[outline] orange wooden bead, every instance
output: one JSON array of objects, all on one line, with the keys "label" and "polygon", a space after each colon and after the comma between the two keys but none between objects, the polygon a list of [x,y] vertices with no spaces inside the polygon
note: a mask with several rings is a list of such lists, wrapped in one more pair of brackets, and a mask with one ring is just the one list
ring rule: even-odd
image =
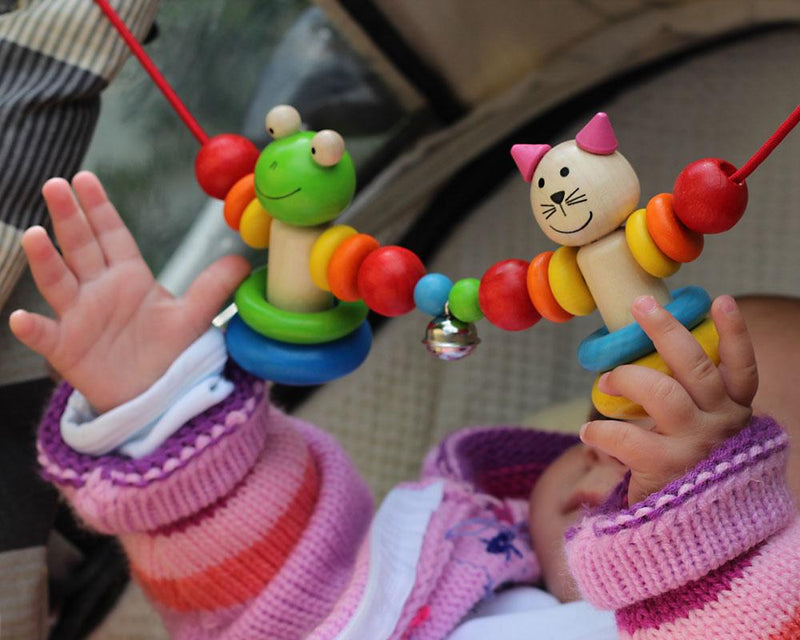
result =
[{"label": "orange wooden bead", "polygon": [[328,283],[331,291],[336,298],[348,302],[354,302],[361,299],[358,289],[358,273],[361,265],[368,255],[380,247],[378,241],[370,235],[359,233],[345,239],[337,248],[331,257],[327,272]]},{"label": "orange wooden bead", "polygon": [[672,194],[662,193],[651,198],[646,207],[646,223],[649,234],[658,247],[666,256],[675,261],[685,263],[695,260],[702,252],[704,245],[704,235],[691,230],[680,221],[675,214],[672,206],[673,200]]},{"label": "orange wooden bead", "polygon": [[565,322],[575,317],[560,306],[553,295],[549,282],[548,271],[550,260],[554,252],[549,251],[538,254],[530,263],[527,273],[527,290],[533,304],[541,316],[552,322]]},{"label": "orange wooden bead", "polygon": [[224,217],[227,224],[234,230],[239,230],[240,220],[245,209],[256,197],[254,183],[254,174],[250,173],[239,180],[231,187],[224,199]]}]

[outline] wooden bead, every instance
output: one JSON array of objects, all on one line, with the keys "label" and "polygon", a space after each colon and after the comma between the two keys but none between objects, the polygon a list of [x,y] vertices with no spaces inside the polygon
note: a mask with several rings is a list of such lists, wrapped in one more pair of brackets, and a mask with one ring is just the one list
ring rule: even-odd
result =
[{"label": "wooden bead", "polygon": [[417,308],[424,313],[435,317],[444,314],[449,295],[453,285],[452,281],[447,276],[437,273],[431,273],[422,277],[417,283],[414,290],[414,301]]},{"label": "wooden bead", "polygon": [[263,209],[258,199],[253,199],[245,208],[241,216],[238,224],[238,228],[241,238],[249,247],[257,249],[264,249],[269,247],[270,241],[272,217]]},{"label": "wooden bead", "polygon": [[336,298],[349,302],[354,302],[362,298],[358,290],[358,273],[362,263],[369,254],[381,247],[376,239],[366,234],[360,233],[349,237],[341,242],[332,255],[328,266],[327,275],[330,290]]},{"label": "wooden bead", "polygon": [[701,233],[720,233],[733,227],[743,214],[748,201],[748,190],[745,182],[735,183],[729,177],[737,170],[732,164],[717,158],[706,158],[687,165],[680,173],[673,188],[673,207],[676,215],[689,229]]},{"label": "wooden bead", "polygon": [[[600,373],[594,382],[591,394],[594,406],[602,414],[610,418],[627,420],[645,417],[647,415],[643,407],[622,396],[612,396],[599,391],[598,384]],[[719,337],[713,322],[710,318],[697,325],[691,332],[710,360],[715,364],[719,364]],[[670,370],[659,353],[655,351],[631,363],[650,368],[671,376]]]},{"label": "wooden bead", "polygon": [[345,225],[335,225],[323,232],[317,239],[312,247],[309,262],[309,269],[312,280],[321,290],[330,291],[330,286],[327,275],[329,263],[335,251],[342,242],[349,237],[356,235],[357,231],[352,227]]},{"label": "wooden bead", "polygon": [[479,296],[480,280],[476,278],[466,278],[457,281],[450,291],[448,298],[448,306],[451,313],[459,320],[466,323],[473,323],[483,318],[483,313],[480,308],[479,301]]},{"label": "wooden bead", "polygon": [[236,134],[221,134],[211,138],[202,146],[195,159],[195,175],[200,186],[209,196],[219,199],[224,199],[228,192],[235,183],[246,175],[253,172],[260,153],[255,145],[248,139]]},{"label": "wooden bead", "polygon": [[519,331],[529,328],[542,318],[533,305],[527,291],[527,277],[528,263],[522,260],[511,259],[497,263],[488,269],[480,280],[479,301],[481,310],[492,324],[508,331]]},{"label": "wooden bead", "polygon": [[562,246],[552,254],[548,267],[548,279],[553,296],[561,308],[573,315],[581,316],[591,314],[596,307],[594,299],[585,281],[577,262],[578,248]]},{"label": "wooden bead", "polygon": [[239,229],[241,218],[246,207],[256,198],[254,182],[254,174],[250,173],[242,178],[234,184],[225,197],[223,211],[225,220],[229,227],[235,230]]},{"label": "wooden bead", "polygon": [[392,317],[402,315],[414,309],[414,290],[417,283],[425,274],[425,267],[417,256],[407,249],[397,246],[386,246],[374,250],[365,259],[358,270],[357,283],[359,294],[370,309],[382,315]]},{"label": "wooden bead", "polygon": [[675,261],[682,263],[687,263],[696,259],[702,252],[704,245],[704,236],[687,228],[675,215],[672,204],[673,198],[672,194],[662,193],[651,198],[646,207],[646,225],[650,235],[655,243],[666,256]]},{"label": "wooden bead", "polygon": [[268,133],[276,140],[293,134],[301,130],[302,121],[298,111],[293,107],[289,105],[277,105],[270,110],[265,119],[265,127]]},{"label": "wooden bead", "polygon": [[553,322],[561,323],[569,320],[575,316],[564,310],[558,303],[553,295],[549,281],[548,272],[549,264],[554,252],[550,251],[541,253],[532,260],[527,270],[527,288],[530,299],[541,316]]},{"label": "wooden bead", "polygon": [[626,223],[625,230],[626,241],[633,257],[646,272],[657,278],[666,278],[677,272],[680,267],[680,263],[669,258],[661,251],[650,235],[646,221],[646,209],[639,209],[630,215]]},{"label": "wooden bead", "polygon": [[345,151],[345,142],[341,135],[335,131],[331,130],[321,130],[311,139],[311,149],[312,159],[319,165],[325,167],[330,167],[336,165],[343,158]]}]

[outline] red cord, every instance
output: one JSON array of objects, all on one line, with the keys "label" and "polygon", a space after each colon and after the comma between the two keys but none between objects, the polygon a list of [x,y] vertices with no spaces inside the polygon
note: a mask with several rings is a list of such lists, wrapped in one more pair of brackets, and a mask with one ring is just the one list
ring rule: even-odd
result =
[{"label": "red cord", "polygon": [[762,146],[743,166],[730,176],[731,180],[737,183],[743,182],[771,153],[800,121],[800,106],[799,104],[788,117]]},{"label": "red cord", "polygon": [[99,7],[123,38],[133,54],[158,87],[197,140],[203,145],[207,142],[209,138],[187,107],[183,103],[137,40],[118,15],[106,0],[94,0]]}]

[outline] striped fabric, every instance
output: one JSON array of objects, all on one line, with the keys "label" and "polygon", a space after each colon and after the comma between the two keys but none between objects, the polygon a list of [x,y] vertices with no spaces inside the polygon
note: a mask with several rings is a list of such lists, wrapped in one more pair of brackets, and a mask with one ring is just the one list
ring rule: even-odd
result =
[{"label": "striped fabric", "polygon": [[[422,481],[405,485],[385,504],[396,506],[389,525],[370,528],[371,506],[368,490],[334,439],[320,430],[280,412],[269,404],[263,384],[231,364],[225,374],[236,388],[221,404],[188,422],[154,453],[135,460],[109,454],[94,458],[71,450],[60,438],[59,423],[71,389],[65,385],[56,393],[39,431],[39,461],[46,477],[56,483],[86,524],[119,537],[128,554],[134,575],[159,611],[173,638],[198,640],[326,640],[350,638],[352,629],[381,630],[368,636],[390,640],[444,640],[476,605],[504,585],[534,583],[541,575],[526,529],[529,516],[527,496],[543,468],[576,440],[571,436],[505,427],[467,429],[450,436],[425,460]],[[788,436],[771,418],[754,418],[742,432],[724,443],[693,470],[637,505],[623,506],[624,488],[568,532],[567,551],[570,567],[585,597],[600,608],[616,610],[620,636],[637,639],[796,640],[800,591],[800,523],[784,478]],[[416,517],[415,497],[433,488],[438,498],[422,519]]]},{"label": "striped fabric", "polygon": [[[46,212],[39,191],[43,181],[55,175],[70,176],[78,170],[98,117],[100,94],[120,68],[128,55],[124,44],[91,0],[21,0],[15,3],[3,2],[0,6],[0,43],[0,308],[4,304],[24,268],[24,260],[19,243],[21,230],[46,220]],[[159,6],[158,0],[114,0],[112,4],[137,36],[142,39],[151,27]]]},{"label": "striped fabric", "polygon": [[641,503],[624,510],[609,504],[568,532],[567,550],[570,567],[585,597],[600,608],[615,609],[621,637],[642,640],[677,638],[684,640],[780,640],[800,637],[800,524],[784,476],[789,438],[772,420],[754,419],[747,428],[721,446],[698,467]]}]

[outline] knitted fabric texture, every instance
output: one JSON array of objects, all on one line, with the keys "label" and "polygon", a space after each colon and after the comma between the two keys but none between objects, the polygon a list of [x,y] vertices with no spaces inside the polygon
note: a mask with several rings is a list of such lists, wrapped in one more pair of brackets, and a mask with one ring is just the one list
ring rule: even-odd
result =
[{"label": "knitted fabric texture", "polygon": [[[770,418],[753,419],[741,433],[725,442],[692,471],[641,502],[626,509],[608,503],[567,533],[568,562],[584,596],[599,608],[616,609],[621,637],[644,638],[737,638],[796,638],[800,616],[800,527],[795,517],[793,500],[783,479],[789,438]],[[611,500],[620,500],[619,491]]]},{"label": "knitted fabric texture", "polygon": [[118,535],[129,556],[133,573],[160,612],[171,634],[177,638],[304,638],[331,612],[352,577],[356,556],[368,526],[372,507],[369,492],[332,438],[269,407],[262,384],[233,366],[225,374],[237,385],[233,394],[216,408],[190,421],[155,454],[134,461],[111,455],[94,458],[73,452],[59,439],[58,419],[71,390],[65,386],[57,392],[40,428],[39,457],[45,476],[58,484],[77,512],[92,527]]}]

